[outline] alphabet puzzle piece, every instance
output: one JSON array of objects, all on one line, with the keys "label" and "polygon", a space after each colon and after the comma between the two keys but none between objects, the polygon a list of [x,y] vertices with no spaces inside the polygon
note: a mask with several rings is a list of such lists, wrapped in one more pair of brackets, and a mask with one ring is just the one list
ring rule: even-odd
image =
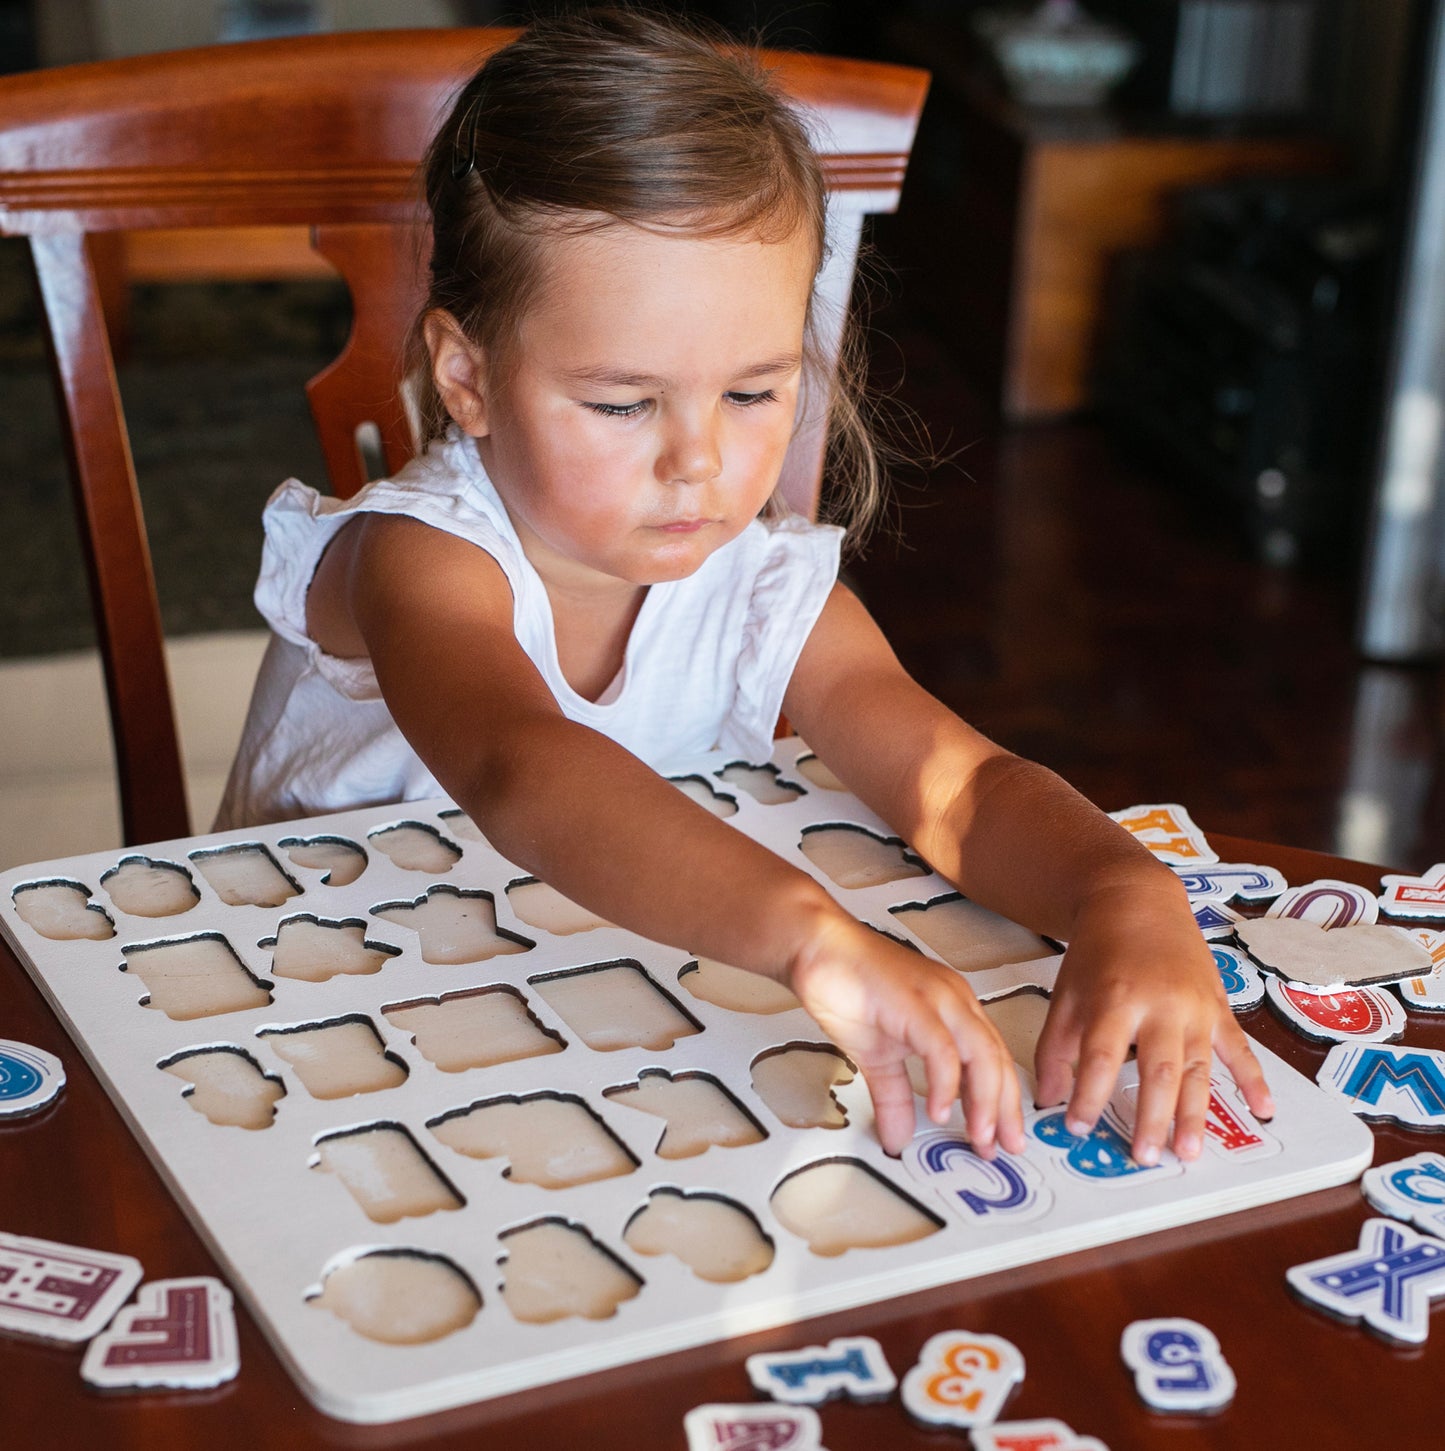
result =
[{"label": "alphabet puzzle piece", "polygon": [[0,1118],[18,1117],[38,1111],[54,1099],[66,1083],[64,1069],[60,1060],[47,1052],[17,1041],[0,1039]]},{"label": "alphabet puzzle piece", "polygon": [[878,1342],[869,1336],[836,1338],[824,1346],[811,1346],[796,1351],[759,1353],[746,1359],[747,1374],[755,1389],[772,1400],[792,1405],[818,1405],[842,1395],[859,1402],[886,1399],[897,1388],[897,1381]]},{"label": "alphabet puzzle piece", "polygon": [[1377,897],[1379,909],[1394,917],[1423,918],[1445,918],[1445,862],[1434,864],[1423,876],[1385,875],[1382,879],[1383,892]]},{"label": "alphabet puzzle piece", "polygon": [[1445,1156],[1428,1151],[1369,1169],[1362,1176],[1361,1187],[1366,1199],[1375,1209],[1394,1218],[1406,1221],[1431,1234],[1445,1238]]},{"label": "alphabet puzzle piece", "polygon": [[1108,1451],[1107,1447],[1095,1437],[1078,1435],[1065,1423],[1056,1419],[1046,1418],[995,1424],[991,1426],[974,1428],[970,1433],[974,1451]]},{"label": "alphabet puzzle piece", "polygon": [[688,1412],[683,1420],[689,1451],[821,1451],[821,1423],[815,1411],[807,1406],[705,1404]]},{"label": "alphabet puzzle piece", "polygon": [[1374,924],[1378,918],[1378,903],[1372,894],[1353,883],[1334,879],[1320,879],[1313,882],[1288,889],[1272,902],[1265,915],[1270,918],[1289,918],[1308,921],[1327,929],[1335,929]]},{"label": "alphabet puzzle piece", "polygon": [[1229,936],[1233,933],[1237,924],[1244,919],[1223,901],[1212,899],[1204,899],[1192,903],[1193,914],[1197,925],[1206,940],[1213,940]]},{"label": "alphabet puzzle piece", "polygon": [[122,1308],[109,1328],[90,1341],[81,1368],[82,1379],[101,1389],[166,1387],[188,1389],[210,1388],[236,1377],[240,1360],[231,1292],[214,1277],[195,1277],[153,1281],[142,1286],[135,1303]]},{"label": "alphabet puzzle piece", "polygon": [[1395,985],[1407,1007],[1425,1011],[1445,1011],[1445,932],[1412,928],[1406,930],[1406,935],[1419,944],[1429,953],[1433,971],[1425,975],[1400,981]]},{"label": "alphabet puzzle piece", "polygon": [[1352,1111],[1366,1118],[1391,1119],[1405,1125],[1425,1129],[1445,1128],[1445,1052],[1405,1045],[1340,1043],[1331,1048],[1316,1076],[1318,1084],[1328,1093],[1343,1100]]},{"label": "alphabet puzzle piece", "polygon": [[1294,1292],[1327,1312],[1351,1321],[1363,1321],[1369,1329],[1389,1340],[1419,1345],[1428,1337],[1431,1302],[1445,1295],[1445,1242],[1388,1219],[1373,1218],[1364,1222],[1356,1249],[1291,1268],[1285,1274]]},{"label": "alphabet puzzle piece", "polygon": [[922,1348],[918,1362],[905,1376],[900,1394],[905,1408],[915,1419],[930,1426],[975,1427],[993,1422],[1016,1386],[1024,1379],[1024,1357],[1010,1341],[994,1335],[951,1330],[933,1336]]},{"label": "alphabet puzzle piece", "polygon": [[1113,1112],[1106,1112],[1086,1135],[1073,1135],[1065,1125],[1065,1109],[1057,1109],[1036,1117],[1029,1130],[1040,1142],[1060,1152],[1059,1165],[1069,1174],[1092,1184],[1116,1185],[1132,1181],[1135,1176],[1148,1174],[1156,1176],[1181,1173],[1182,1165],[1171,1155],[1166,1155],[1159,1165],[1139,1164],[1132,1156],[1130,1139]]},{"label": "alphabet puzzle piece", "polygon": [[1214,864],[1174,868],[1192,902],[1216,901],[1220,902],[1269,900],[1284,892],[1288,885],[1282,873],[1271,867],[1252,864]]},{"label": "alphabet puzzle piece", "polygon": [[1131,833],[1160,860],[1172,866],[1192,867],[1218,863],[1219,857],[1209,846],[1204,835],[1181,805],[1171,803],[1134,806],[1110,813],[1111,818]]},{"label": "alphabet puzzle piece", "polygon": [[1398,999],[1382,989],[1368,986],[1331,992],[1310,991],[1272,976],[1265,986],[1270,1006],[1285,1023],[1304,1036],[1319,1041],[1380,1043],[1395,1040],[1402,1036],[1406,1023],[1405,1013]]},{"label": "alphabet puzzle piece", "polygon": [[1236,1013],[1247,1011],[1259,1005],[1264,995],[1264,983],[1258,968],[1242,953],[1235,948],[1214,946],[1211,951],[1231,1008]]},{"label": "alphabet puzzle piece", "polygon": [[1140,1399],[1156,1410],[1168,1412],[1198,1412],[1219,1410],[1233,1400],[1237,1382],[1212,1331],[1192,1320],[1174,1317],[1134,1321],[1124,1330],[1120,1348],[1123,1361],[1133,1372]]},{"label": "alphabet puzzle piece", "polygon": [[141,1279],[142,1267],[135,1258],[0,1232],[0,1330],[73,1343],[89,1340],[104,1327]]},{"label": "alphabet puzzle piece", "polygon": [[1046,1215],[1054,1200],[1037,1167],[1024,1158],[1001,1152],[988,1161],[975,1154],[967,1138],[959,1133],[942,1131],[916,1136],[903,1151],[903,1164],[916,1182],[934,1190],[947,1207],[967,1223],[996,1222],[1005,1218],[1016,1224]]}]

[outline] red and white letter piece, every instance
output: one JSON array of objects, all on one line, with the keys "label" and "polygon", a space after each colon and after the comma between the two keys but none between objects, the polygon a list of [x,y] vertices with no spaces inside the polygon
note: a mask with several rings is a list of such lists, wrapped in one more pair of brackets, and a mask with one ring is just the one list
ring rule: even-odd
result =
[{"label": "red and white letter piece", "polygon": [[816,1412],[809,1406],[726,1404],[706,1404],[689,1411],[684,1418],[684,1427],[689,1451],[821,1451],[821,1423]]},{"label": "red and white letter piece", "polygon": [[1406,1015],[1398,999],[1380,988],[1367,986],[1320,993],[1270,976],[1265,985],[1269,1004],[1276,1014],[1299,1033],[1317,1041],[1388,1042],[1402,1037],[1406,1025]]},{"label": "red and white letter piece", "polygon": [[232,1295],[224,1285],[210,1276],[152,1281],[142,1286],[135,1302],[119,1311],[111,1327],[95,1337],[88,1347],[80,1370],[84,1381],[99,1388],[173,1388],[196,1389],[216,1386],[235,1377],[239,1368],[239,1354]]},{"label": "red and white letter piece", "polygon": [[1078,1435],[1064,1422],[1051,1418],[1017,1421],[976,1428],[970,1432],[974,1451],[1108,1451],[1107,1447],[1095,1437]]},{"label": "red and white letter piece", "polygon": [[1378,898],[1379,909],[1393,917],[1445,919],[1445,862],[1434,864],[1422,877],[1387,875],[1382,878],[1383,891]]},{"label": "red and white letter piece", "polygon": [[87,1341],[105,1326],[142,1278],[142,1266],[133,1257],[87,1249],[0,1232],[0,1330],[72,1343]]}]

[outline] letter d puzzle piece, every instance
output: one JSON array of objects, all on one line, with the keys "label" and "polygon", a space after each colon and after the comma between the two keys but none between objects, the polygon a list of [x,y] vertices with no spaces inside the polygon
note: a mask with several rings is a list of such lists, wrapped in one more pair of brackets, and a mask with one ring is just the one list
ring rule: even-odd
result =
[{"label": "letter d puzzle piece", "polygon": [[1359,1320],[1385,1339],[1413,1344],[1423,1343],[1428,1334],[1431,1302],[1445,1295],[1445,1243],[1390,1220],[1371,1218],[1362,1226],[1358,1248],[1291,1268],[1285,1274],[1294,1291],[1327,1312],[1349,1320]]},{"label": "letter d puzzle piece", "polygon": [[998,1336],[951,1330],[934,1336],[923,1346],[918,1362],[905,1376],[900,1394],[905,1408],[916,1420],[931,1426],[977,1427],[994,1421],[1014,1388],[1024,1377],[1024,1359],[1012,1343]]},{"label": "letter d puzzle piece", "polygon": [[683,1420],[689,1451],[821,1451],[821,1424],[815,1411],[805,1406],[705,1404],[689,1411]]},{"label": "letter d puzzle piece", "polygon": [[746,1368],[750,1381],[761,1394],[791,1405],[816,1405],[842,1395],[859,1402],[886,1399],[898,1387],[896,1379],[878,1342],[870,1337],[848,1337],[831,1340],[826,1347],[812,1346],[796,1351],[757,1354],[747,1357]]},{"label": "letter d puzzle piece", "polygon": [[113,1324],[89,1343],[80,1371],[85,1382],[102,1389],[167,1387],[193,1389],[216,1386],[235,1377],[239,1368],[239,1353],[232,1297],[228,1289],[213,1277],[196,1277],[154,1281],[141,1286],[135,1303],[120,1310]]},{"label": "letter d puzzle piece", "polygon": [[1370,1204],[1380,1212],[1413,1224],[1426,1232],[1445,1237],[1445,1156],[1432,1152],[1422,1152],[1404,1159],[1366,1170],[1361,1179],[1362,1192]]},{"label": "letter d puzzle piece", "polygon": [[1139,1320],[1126,1327],[1121,1340],[1121,1356],[1133,1372],[1140,1399],[1155,1409],[1168,1412],[1218,1411],[1233,1399],[1237,1382],[1212,1332],[1196,1322],[1181,1318]]},{"label": "letter d puzzle piece", "polygon": [[0,1330],[74,1343],[86,1342],[104,1327],[141,1278],[142,1266],[134,1258],[0,1232]]},{"label": "letter d puzzle piece", "polygon": [[1065,1423],[1056,1419],[1047,1418],[996,1424],[973,1429],[970,1433],[974,1451],[1109,1451],[1105,1444],[1091,1436],[1079,1436]]}]

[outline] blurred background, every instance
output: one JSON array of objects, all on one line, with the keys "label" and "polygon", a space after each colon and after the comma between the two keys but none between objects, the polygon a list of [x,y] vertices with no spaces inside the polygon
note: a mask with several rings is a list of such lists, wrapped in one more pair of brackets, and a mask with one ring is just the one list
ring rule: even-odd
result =
[{"label": "blurred background", "polygon": [[[902,445],[892,520],[848,573],[917,678],[990,736],[1058,770],[1104,808],[1178,800],[1209,830],[1321,849],[1416,872],[1445,857],[1445,707],[1441,686],[1445,598],[1445,0],[856,0],[663,2],[770,45],[898,61],[930,69],[934,80],[899,213],[874,224],[866,282],[874,378]],[[111,319],[176,676],[196,822],[204,829],[223,781],[264,637],[251,603],[264,499],[285,476],[324,479],[301,385],[340,351],[350,322],[345,288],[293,238],[254,238],[231,250],[172,236],[132,234],[115,257]],[[104,702],[25,244],[0,240],[0,537],[6,545],[0,612],[0,867],[118,843]],[[520,22],[546,8],[469,0],[0,0],[0,71],[322,29]]]}]

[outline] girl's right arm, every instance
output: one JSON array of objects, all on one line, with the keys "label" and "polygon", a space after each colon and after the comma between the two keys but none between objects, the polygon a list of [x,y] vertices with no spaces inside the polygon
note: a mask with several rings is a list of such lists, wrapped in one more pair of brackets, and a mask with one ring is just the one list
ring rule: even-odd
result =
[{"label": "girl's right arm", "polygon": [[960,975],[896,944],[850,917],[813,879],[710,814],[631,754],[599,733],[567,719],[514,636],[512,594],[500,567],[483,551],[432,527],[399,517],[367,515],[344,528],[318,568],[307,609],[313,635],[330,654],[370,656],[384,698],[403,735],[498,852],[594,912],[654,940],[759,972],[791,985],[813,1017],[865,1074],[884,1148],[896,1153],[914,1133],[914,1099],[903,1064],[910,1053],[923,1058],[929,1078],[928,1113],[941,1123],[961,1095],[970,1136],[980,1152],[1023,1148],[1019,1089],[1011,1057]]}]

